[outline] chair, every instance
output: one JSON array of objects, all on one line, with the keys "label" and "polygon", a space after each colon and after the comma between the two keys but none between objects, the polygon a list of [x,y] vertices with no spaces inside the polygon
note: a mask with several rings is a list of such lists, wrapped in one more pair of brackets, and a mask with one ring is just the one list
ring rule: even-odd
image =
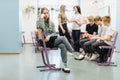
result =
[{"label": "chair", "polygon": [[112,37],[113,45],[109,46],[100,46],[101,49],[110,49],[108,50],[108,54],[107,61],[104,63],[98,63],[99,66],[111,66],[109,65],[114,66],[118,66],[113,63],[115,62],[111,62],[112,57],[114,52],[114,49],[117,47],[115,46],[117,39],[118,33],[119,32],[115,31]]},{"label": "chair", "polygon": [[25,32],[23,30],[22,33],[22,48],[24,44],[26,44],[25,36]]},{"label": "chair", "polygon": [[[57,48],[48,48],[46,46],[44,35],[41,29],[38,29],[38,32],[36,33],[36,50],[39,50],[41,53],[44,66],[37,66],[37,68],[46,68],[39,71],[48,71],[48,70],[54,70],[54,71],[58,71],[61,70],[61,68],[56,68],[55,66],[57,66],[55,64],[50,64],[50,62],[49,62],[48,52],[49,50],[57,50]],[[42,39],[42,42],[43,42],[43,46],[41,44],[39,44],[39,39]],[[42,47],[40,47],[41,45]],[[41,36],[40,35],[41,35]],[[46,69],[47,68],[47,69]]]},{"label": "chair", "polygon": [[33,46],[35,46],[35,38],[36,34],[35,36],[36,31],[34,30],[35,31],[31,31],[31,37]]}]

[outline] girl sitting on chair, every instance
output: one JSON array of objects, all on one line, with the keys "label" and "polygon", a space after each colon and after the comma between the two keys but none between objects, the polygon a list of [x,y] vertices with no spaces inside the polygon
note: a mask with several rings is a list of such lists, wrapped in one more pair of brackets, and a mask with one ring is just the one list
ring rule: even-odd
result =
[{"label": "girl sitting on chair", "polygon": [[[48,9],[44,7],[44,8],[41,9],[41,14],[39,20],[37,22],[37,29],[42,29],[43,32],[45,36],[45,39],[46,45],[50,47],[56,47],[60,48],[61,52],[61,56],[64,66],[64,68],[62,68],[63,71],[67,73],[70,73],[70,70],[67,65],[67,50],[71,52],[72,54],[74,51],[70,44],[66,38],[67,37],[61,36],[57,36],[55,32],[55,26],[53,22],[51,20],[50,22],[50,17],[49,10]],[[46,43],[51,43],[49,44]]]}]

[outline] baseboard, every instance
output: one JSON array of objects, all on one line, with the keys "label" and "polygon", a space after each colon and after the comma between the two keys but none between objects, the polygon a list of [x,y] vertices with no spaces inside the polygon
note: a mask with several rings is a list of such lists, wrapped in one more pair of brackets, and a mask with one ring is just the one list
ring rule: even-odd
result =
[{"label": "baseboard", "polygon": [[115,51],[116,53],[120,53],[120,51]]},{"label": "baseboard", "polygon": [[0,55],[17,55],[21,53],[15,52],[17,53],[13,52],[14,53],[10,52],[0,52]]},{"label": "baseboard", "polygon": [[24,43],[27,44],[34,44],[32,43]]}]

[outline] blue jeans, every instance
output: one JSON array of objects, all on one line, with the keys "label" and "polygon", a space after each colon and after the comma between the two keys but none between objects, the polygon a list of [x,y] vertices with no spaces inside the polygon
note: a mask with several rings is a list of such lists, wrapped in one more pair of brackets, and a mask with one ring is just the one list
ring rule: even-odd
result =
[{"label": "blue jeans", "polygon": [[67,63],[67,49],[69,52],[73,52],[74,51],[72,47],[66,38],[67,37],[62,36],[58,36],[55,40],[54,45],[55,46],[59,48],[60,48],[61,52],[61,57],[63,62],[66,63]]}]

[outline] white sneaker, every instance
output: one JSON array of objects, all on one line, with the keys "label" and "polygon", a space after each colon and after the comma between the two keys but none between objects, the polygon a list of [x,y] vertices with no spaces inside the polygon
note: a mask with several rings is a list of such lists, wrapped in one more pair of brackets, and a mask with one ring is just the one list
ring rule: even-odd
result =
[{"label": "white sneaker", "polygon": [[90,56],[85,55],[85,59],[90,60]]},{"label": "white sneaker", "polygon": [[73,56],[74,54],[70,52],[67,52],[68,55]]},{"label": "white sneaker", "polygon": [[62,68],[62,71],[66,73],[70,73],[70,69],[68,68]]},{"label": "white sneaker", "polygon": [[92,57],[90,59],[91,61],[95,60],[100,56],[97,54],[92,54]]},{"label": "white sneaker", "polygon": [[79,56],[75,56],[73,57],[77,60],[83,60],[84,58],[85,57],[81,54]]},{"label": "white sneaker", "polygon": [[73,54],[77,56],[81,55],[80,54],[79,52],[74,52]]},{"label": "white sneaker", "polygon": [[83,50],[81,54],[84,55],[85,55],[85,52]]}]

